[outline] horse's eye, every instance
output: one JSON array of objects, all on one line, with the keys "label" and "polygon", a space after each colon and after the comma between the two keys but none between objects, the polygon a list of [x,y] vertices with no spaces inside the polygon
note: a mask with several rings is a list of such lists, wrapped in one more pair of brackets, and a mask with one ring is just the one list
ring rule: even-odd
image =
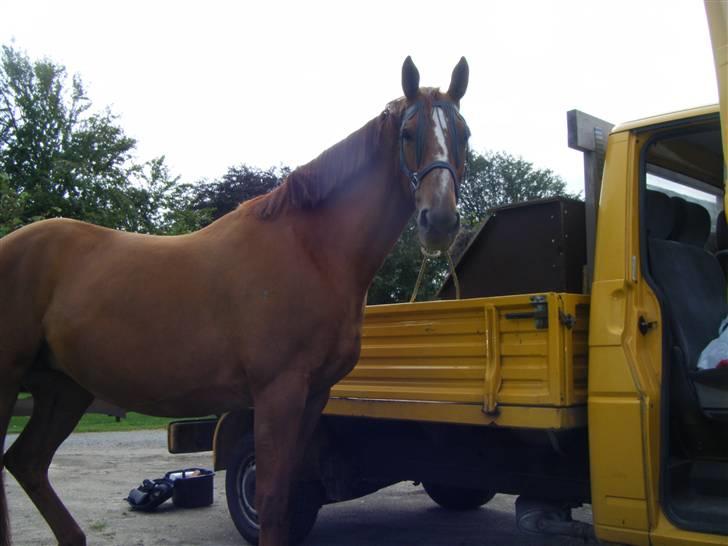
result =
[{"label": "horse's eye", "polygon": [[413,136],[412,132],[408,129],[404,129],[402,132],[402,138],[406,141],[412,141],[413,137]]}]

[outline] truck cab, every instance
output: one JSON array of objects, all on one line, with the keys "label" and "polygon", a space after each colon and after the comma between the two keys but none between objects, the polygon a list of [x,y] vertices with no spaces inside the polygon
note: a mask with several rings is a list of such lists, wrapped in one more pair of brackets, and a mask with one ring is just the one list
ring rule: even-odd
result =
[{"label": "truck cab", "polygon": [[697,366],[702,350],[716,337],[728,312],[723,254],[725,235],[723,152],[719,106],[712,106],[636,121],[615,127],[609,136],[599,208],[591,300],[589,347],[589,433],[592,500],[597,536],[614,542],[664,544],[709,541],[708,535],[723,543],[728,532],[724,515],[728,512],[728,369],[713,361],[706,370]]}]

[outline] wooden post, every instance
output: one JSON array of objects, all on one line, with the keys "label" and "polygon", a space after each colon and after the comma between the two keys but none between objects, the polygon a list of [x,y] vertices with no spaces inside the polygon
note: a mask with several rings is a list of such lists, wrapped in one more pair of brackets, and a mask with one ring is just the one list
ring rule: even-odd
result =
[{"label": "wooden post", "polygon": [[589,293],[593,277],[595,248],[599,198],[608,136],[614,125],[605,121],[577,110],[567,111],[568,143],[570,148],[582,151],[584,155],[584,168],[587,264],[584,276],[584,292]]}]

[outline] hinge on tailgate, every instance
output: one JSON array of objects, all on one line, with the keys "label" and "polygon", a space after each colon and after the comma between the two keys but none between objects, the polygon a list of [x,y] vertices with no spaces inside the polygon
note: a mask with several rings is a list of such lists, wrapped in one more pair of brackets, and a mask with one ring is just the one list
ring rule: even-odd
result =
[{"label": "hinge on tailgate", "polygon": [[530,297],[531,304],[534,308],[534,312],[524,312],[506,313],[505,318],[511,320],[533,318],[534,320],[536,329],[548,329],[548,306],[546,296],[540,295]]}]

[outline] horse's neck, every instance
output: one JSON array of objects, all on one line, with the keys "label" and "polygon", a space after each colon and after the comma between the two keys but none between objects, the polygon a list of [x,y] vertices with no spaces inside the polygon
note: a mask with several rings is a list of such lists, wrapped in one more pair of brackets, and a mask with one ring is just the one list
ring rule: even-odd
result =
[{"label": "horse's neck", "polygon": [[309,254],[337,275],[337,281],[343,286],[350,286],[363,298],[374,276],[401,233],[413,209],[412,200],[400,186],[399,173],[392,165],[373,169],[356,177],[342,185],[342,189],[321,207],[299,216],[302,229],[298,231],[303,243],[309,247]]}]

